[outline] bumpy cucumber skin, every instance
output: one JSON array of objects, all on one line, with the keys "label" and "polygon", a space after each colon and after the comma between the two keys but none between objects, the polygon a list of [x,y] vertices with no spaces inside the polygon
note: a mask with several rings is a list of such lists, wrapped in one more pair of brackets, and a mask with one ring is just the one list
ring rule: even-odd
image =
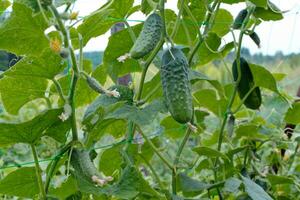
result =
[{"label": "bumpy cucumber skin", "polygon": [[89,181],[93,183],[92,178],[94,176],[101,177],[101,176],[94,164],[91,160],[88,151],[82,149],[78,149],[74,148],[72,151],[71,160],[71,164],[76,172],[80,175],[80,178],[84,178]]},{"label": "bumpy cucumber skin", "polygon": [[171,48],[170,50],[166,50],[163,55],[162,59],[161,76],[164,97],[169,111],[175,120],[180,123],[186,123],[191,121],[193,116],[193,109],[191,91],[191,86],[189,81],[188,66],[188,62],[185,56],[181,50],[177,48]]},{"label": "bumpy cucumber skin", "polygon": [[108,98],[112,98],[116,99],[116,103],[118,101],[126,101],[127,104],[131,105],[133,104],[133,100],[134,94],[133,90],[126,86],[122,85],[114,85],[109,88],[110,91],[117,90],[119,92],[120,96],[119,98],[114,97],[110,97]]},{"label": "bumpy cucumber skin", "polygon": [[154,13],[148,17],[144,23],[144,25],[141,32],[138,37],[130,51],[130,56],[135,59],[137,59],[141,58],[146,55],[153,50],[161,38],[162,34],[162,29],[163,25],[161,17],[158,14]]},{"label": "bumpy cucumber skin", "polygon": [[[244,97],[248,92],[254,85],[254,81],[252,73],[250,68],[249,65],[245,59],[241,57],[240,59],[241,73],[241,77],[240,81],[238,85],[238,92],[240,99],[243,99]],[[256,87],[246,99],[244,103],[246,107],[254,110],[259,108],[262,102],[261,93],[259,87]],[[237,64],[236,60],[235,60],[232,66],[232,71],[235,82],[238,78],[238,71]]]},{"label": "bumpy cucumber skin", "polygon": [[247,9],[242,9],[244,10],[241,10],[235,19],[232,27],[234,29],[239,29],[241,28],[244,21],[248,13]]}]

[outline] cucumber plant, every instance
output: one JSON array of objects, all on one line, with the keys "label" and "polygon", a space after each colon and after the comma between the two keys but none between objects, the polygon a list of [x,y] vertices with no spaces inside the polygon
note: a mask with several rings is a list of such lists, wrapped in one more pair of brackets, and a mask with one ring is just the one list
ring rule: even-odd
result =
[{"label": "cucumber plant", "polygon": [[[283,75],[259,63],[253,63],[242,51],[244,37],[249,36],[259,48],[263,44],[256,28],[268,20],[277,21],[283,19],[283,13],[269,0],[215,0],[205,1],[183,0],[174,1],[156,0],[109,0],[90,14],[82,16],[75,0],[58,1],[54,0],[18,1],[4,1],[0,6],[0,11],[12,11],[0,24],[0,50],[9,52],[21,58],[18,62],[1,74],[0,81],[1,110],[0,117],[0,199],[127,199],[142,200],[147,199],[170,200],[197,199],[298,199],[300,194],[299,181],[300,162],[297,157],[300,145],[296,126],[299,122],[299,103],[280,86]],[[85,52],[94,37],[103,37],[115,24],[123,23],[125,28],[110,36],[100,65],[93,64]],[[240,2],[244,9],[235,17],[226,8]],[[127,86],[118,84],[118,79],[126,74],[132,76],[132,82]],[[145,22],[130,23],[139,11],[145,15]],[[168,9],[167,3],[177,3],[178,10]],[[293,134],[286,136],[287,130],[291,124]]]}]

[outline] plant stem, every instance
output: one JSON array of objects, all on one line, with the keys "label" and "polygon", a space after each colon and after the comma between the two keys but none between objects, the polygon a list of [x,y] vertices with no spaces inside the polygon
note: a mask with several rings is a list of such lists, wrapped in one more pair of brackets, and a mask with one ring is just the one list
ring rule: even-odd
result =
[{"label": "plant stem", "polygon": [[[238,43],[238,47],[236,53],[236,61],[237,65],[238,77],[236,81],[234,83],[234,89],[228,104],[226,112],[224,116],[220,131],[219,133],[218,144],[217,150],[219,151],[221,150],[224,134],[224,132],[228,118],[230,112],[231,113],[232,106],[234,102],[234,100],[237,94],[238,89],[238,85],[241,79],[241,75],[240,62],[241,52],[242,42],[244,34],[245,28],[253,11],[250,11],[245,19],[245,23],[242,26],[241,31],[239,37]],[[218,157],[215,161],[214,166],[214,170],[216,170],[216,167],[219,161]],[[217,179],[218,178],[217,173],[217,171],[215,171],[215,179]]]},{"label": "plant stem", "polygon": [[163,45],[164,44],[164,40],[162,38],[156,47],[145,62],[142,73],[138,91],[136,100],[139,101],[141,99],[142,95],[143,88],[147,72],[150,65],[157,54]]},{"label": "plant stem", "polygon": [[202,35],[198,35],[199,39],[198,41],[191,51],[188,58],[189,65],[191,65],[193,58],[200,46],[206,38],[208,33],[212,27],[212,24],[211,24],[215,17],[215,16],[219,9],[221,2],[220,0],[215,0],[213,4],[212,9],[215,11],[211,12],[209,10],[204,23],[205,27],[204,31]]},{"label": "plant stem", "polygon": [[164,0],[160,0],[159,6],[160,12],[162,16],[161,15],[163,22],[163,32],[161,40],[159,42],[148,58],[145,62],[143,68],[143,69],[139,86],[139,90],[138,91],[136,100],[138,101],[141,99],[142,95],[143,88],[147,72],[150,65],[159,51],[163,46],[164,42],[164,38],[169,36],[167,36],[165,21],[164,9],[164,5],[165,1]]},{"label": "plant stem", "polygon": [[79,140],[78,139],[78,133],[76,121],[76,117],[75,100],[75,91],[79,76],[79,71],[77,62],[74,50],[73,49],[70,40],[68,31],[64,25],[64,24],[55,6],[51,5],[52,6],[49,6],[57,22],[64,39],[64,44],[65,48],[69,49],[69,51],[71,58],[73,72],[72,76],[71,87],[69,92],[68,99],[70,105],[72,109],[71,118],[72,127],[72,131],[73,141]]},{"label": "plant stem", "polygon": [[132,159],[129,156],[128,151],[129,147],[132,142],[134,135],[135,130],[135,126],[133,122],[131,121],[129,122],[128,123],[128,128],[127,135],[126,144],[123,149],[124,154],[123,155],[125,158],[127,162],[128,163],[132,165],[133,163]]},{"label": "plant stem", "polygon": [[139,155],[144,161],[147,166],[148,166],[157,182],[161,189],[165,188],[164,187],[157,173],[156,172],[156,171],[148,160],[140,153]]},{"label": "plant stem", "polygon": [[175,38],[173,37],[177,34],[181,19],[180,20],[183,11],[184,5],[184,0],[180,0],[180,5],[179,10],[175,23],[174,28],[170,36],[170,38]]},{"label": "plant stem", "polygon": [[255,89],[258,87],[254,85],[246,94],[243,98],[241,102],[233,112],[232,110],[232,114],[233,114],[237,113],[244,103],[249,96],[254,90]]},{"label": "plant stem", "polygon": [[37,0],[38,6],[41,12],[44,19],[49,26],[49,21],[46,15],[45,14],[45,13],[40,0]]},{"label": "plant stem", "polygon": [[64,103],[66,100],[64,95],[63,92],[62,88],[59,82],[54,78],[53,77],[52,81],[54,84],[59,95],[59,96]]},{"label": "plant stem", "polygon": [[163,30],[162,34],[163,38],[164,38],[170,43],[171,43],[172,46],[174,46],[174,45],[171,39],[168,34],[166,29],[165,12],[165,0],[160,0],[159,3],[159,9],[162,20],[162,25],[163,23],[162,30]]},{"label": "plant stem", "polygon": [[133,30],[127,20],[125,18],[124,23],[127,27],[128,31],[128,32],[130,36],[132,41],[135,42],[136,40],[137,39],[135,34]]},{"label": "plant stem", "polygon": [[182,141],[176,154],[176,156],[173,163],[172,174],[172,193],[175,194],[177,193],[176,183],[177,181],[176,182],[177,176],[177,166],[179,162],[180,158],[180,157],[185,146],[190,136],[191,132],[192,132],[190,128],[187,128],[185,135]]},{"label": "plant stem", "polygon": [[57,165],[60,160],[61,157],[72,147],[73,143],[71,142],[69,143],[63,147],[60,151],[55,157],[54,160],[49,164],[51,165],[49,170],[47,174],[45,185],[45,192],[48,193],[49,188],[51,180],[55,171]]},{"label": "plant stem", "polygon": [[148,137],[142,132],[140,128],[139,129],[140,133],[146,141],[150,146],[152,149],[157,155],[166,165],[166,166],[172,170],[173,170],[173,167],[167,160],[160,152]]},{"label": "plant stem", "polygon": [[202,37],[202,33],[200,31],[199,25],[196,18],[195,17],[189,7],[185,4],[184,5],[183,3],[184,9],[192,20],[192,22],[195,26],[197,29],[197,34],[201,37]]},{"label": "plant stem", "polygon": [[42,180],[41,170],[39,164],[39,162],[35,146],[33,145],[35,144],[31,144],[32,153],[34,158],[35,166],[36,176],[40,192],[41,195],[43,200],[46,200],[46,192],[45,192]]}]

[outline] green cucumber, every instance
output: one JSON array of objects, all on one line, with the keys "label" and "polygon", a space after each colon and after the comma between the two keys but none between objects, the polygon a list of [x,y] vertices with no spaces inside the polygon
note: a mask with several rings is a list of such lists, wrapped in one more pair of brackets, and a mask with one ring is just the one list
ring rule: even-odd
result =
[{"label": "green cucumber", "polygon": [[141,32],[138,37],[130,51],[130,57],[137,59],[141,58],[151,52],[156,46],[160,40],[162,35],[162,30],[163,24],[160,15],[153,13],[148,17],[144,23],[144,25]]},{"label": "green cucumber", "polygon": [[176,121],[180,123],[184,123],[191,122],[193,115],[193,110],[191,90],[191,86],[189,81],[188,68],[188,63],[187,59],[181,50],[177,48],[172,48],[165,51],[162,58],[161,77],[164,97],[167,105],[167,107],[172,116]]},{"label": "green cucumber", "polygon": [[98,171],[94,164],[90,158],[89,152],[85,150],[81,149],[74,148],[72,151],[71,160],[71,164],[73,167],[75,171],[76,176],[81,179],[84,179],[90,182],[91,183],[95,183],[92,177],[98,177],[99,179],[101,178],[101,174]]},{"label": "green cucumber", "polygon": [[234,29],[240,29],[242,26],[244,21],[248,14],[248,10],[246,9],[242,9],[244,10],[241,10],[235,19],[233,24],[232,27]]},{"label": "green cucumber", "polygon": [[[238,84],[238,92],[240,99],[243,99],[246,95],[251,89],[255,85],[253,76],[249,65],[245,59],[241,57],[240,60],[240,68],[241,76],[240,80]],[[262,102],[261,92],[259,87],[256,87],[245,100],[244,104],[246,107],[254,110],[259,108]],[[236,60],[235,60],[232,66],[232,71],[235,82],[238,78],[238,68]]]},{"label": "green cucumber", "polygon": [[252,40],[258,47],[259,49],[260,47],[261,42],[259,37],[257,33],[255,32],[251,33],[249,36]]}]

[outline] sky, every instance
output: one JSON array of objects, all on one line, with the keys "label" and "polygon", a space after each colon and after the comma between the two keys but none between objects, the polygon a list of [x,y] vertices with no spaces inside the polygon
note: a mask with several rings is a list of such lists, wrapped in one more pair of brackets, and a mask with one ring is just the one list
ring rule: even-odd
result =
[{"label": "sky", "polygon": [[[243,46],[249,48],[252,53],[260,53],[272,55],[281,50],[284,54],[295,53],[300,53],[300,0],[270,0],[274,3],[282,10],[287,11],[284,15],[284,19],[280,21],[269,22],[265,22],[259,26],[256,30],[261,39],[261,47],[259,50],[252,41],[247,37],[243,42]],[[107,0],[77,0],[77,1],[74,7],[74,11],[79,11],[79,16],[84,16],[96,10],[104,4]],[[84,51],[91,51],[104,50],[106,47],[110,33],[91,40],[84,49]],[[233,17],[237,15],[239,11],[245,7],[245,3],[240,3],[238,4],[230,5],[222,4],[221,7],[227,9],[232,13]],[[177,10],[177,0],[168,0],[166,6],[168,8],[175,10]],[[141,13],[137,13],[133,15],[128,19],[134,19],[143,20],[147,17]],[[225,42],[231,42],[233,38],[229,35],[225,37]],[[135,3],[138,4],[142,0],[136,0]]]}]

